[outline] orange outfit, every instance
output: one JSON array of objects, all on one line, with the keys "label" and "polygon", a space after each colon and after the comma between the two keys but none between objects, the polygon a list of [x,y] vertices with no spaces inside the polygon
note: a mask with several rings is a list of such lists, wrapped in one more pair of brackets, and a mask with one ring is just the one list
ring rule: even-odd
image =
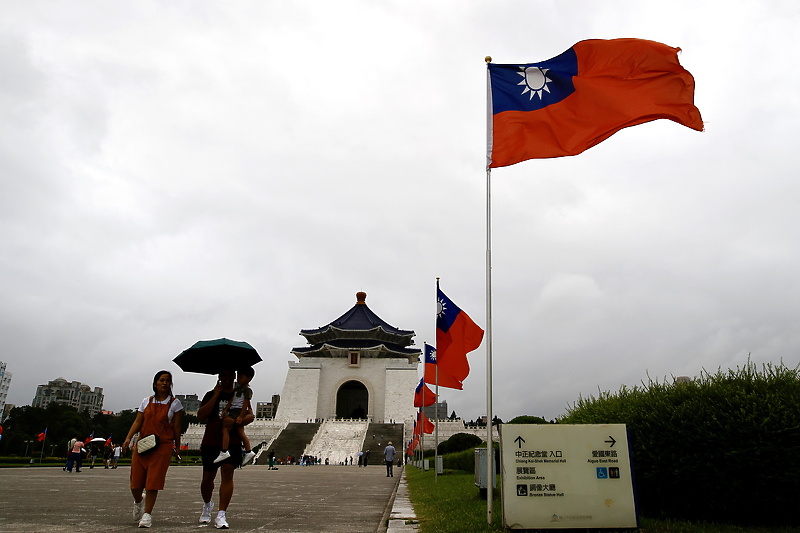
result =
[{"label": "orange outfit", "polygon": [[131,489],[162,490],[164,489],[167,470],[170,464],[174,446],[174,430],[168,415],[169,409],[172,402],[165,404],[155,403],[152,396],[143,413],[144,417],[140,435],[144,436],[155,433],[159,438],[159,446],[141,457],[135,447],[131,464],[131,472],[130,483]]}]

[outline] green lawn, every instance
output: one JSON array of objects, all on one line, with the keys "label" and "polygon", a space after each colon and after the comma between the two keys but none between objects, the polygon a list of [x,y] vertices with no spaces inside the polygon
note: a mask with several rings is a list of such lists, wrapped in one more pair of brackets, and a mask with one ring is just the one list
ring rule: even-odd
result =
[{"label": "green lawn", "polygon": [[[410,497],[420,525],[420,533],[462,533],[503,531],[499,482],[495,492],[492,527],[488,526],[486,500],[480,498],[478,489],[474,484],[474,475],[465,471],[447,471],[435,478],[433,470],[426,471],[410,466],[405,469]],[[724,525],[641,518],[640,532],[647,533],[800,533],[800,527],[790,527],[778,528]],[[541,530],[545,531],[566,531],[564,530]],[[584,532],[591,530],[578,530]]]}]

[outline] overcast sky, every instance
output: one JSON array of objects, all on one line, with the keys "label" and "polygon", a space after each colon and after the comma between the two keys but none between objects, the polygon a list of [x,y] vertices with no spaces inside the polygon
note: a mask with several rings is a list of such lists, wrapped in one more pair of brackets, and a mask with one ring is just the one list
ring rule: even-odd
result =
[{"label": "overcast sky", "polygon": [[[529,1],[180,1],[83,2],[2,1],[0,36],[0,357],[13,375],[8,402],[29,405],[38,385],[59,377],[104,388],[106,410],[136,407],[161,367],[175,371],[175,393],[204,393],[215,380],[179,370],[170,360],[198,340],[225,337],[250,342],[264,358],[253,382],[256,402],[281,393],[293,347],[306,346],[298,331],[328,324],[354,305],[356,291],[365,290],[369,307],[393,326],[416,331],[416,345],[435,342],[435,277],[446,294],[485,328],[486,55],[498,63],[534,62],[554,57],[582,39],[638,37],[682,48],[680,60],[696,79],[696,102],[707,127],[703,134],[664,120],[626,129],[579,156],[526,162],[492,171],[494,412],[504,420],[523,413],[555,419],[579,398],[653,379],[667,379],[755,362],[799,364],[800,183],[796,162],[798,146],[800,2],[787,1]],[[484,346],[470,356],[472,371],[462,392],[442,390],[452,409],[468,420],[486,412]]]}]

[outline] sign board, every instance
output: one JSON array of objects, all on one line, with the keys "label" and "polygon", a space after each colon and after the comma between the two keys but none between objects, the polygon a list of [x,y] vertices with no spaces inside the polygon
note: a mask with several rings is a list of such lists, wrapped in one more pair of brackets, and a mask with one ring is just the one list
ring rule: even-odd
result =
[{"label": "sign board", "polygon": [[500,428],[503,518],[505,527],[512,529],[630,528],[638,528],[626,428],[624,424],[592,425],[548,424],[544,425],[522,424],[502,424]]}]

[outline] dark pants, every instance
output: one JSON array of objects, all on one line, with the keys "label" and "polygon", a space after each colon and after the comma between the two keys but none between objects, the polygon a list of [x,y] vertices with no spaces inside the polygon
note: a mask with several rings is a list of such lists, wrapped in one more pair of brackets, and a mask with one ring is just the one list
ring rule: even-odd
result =
[{"label": "dark pants", "polygon": [[387,473],[387,477],[393,477],[393,461],[391,460],[386,460],[385,463],[386,463]]},{"label": "dark pants", "polygon": [[70,452],[70,454],[66,466],[66,470],[71,472],[74,464],[76,471],[80,471],[82,464],[82,453],[78,452],[79,453]]}]

